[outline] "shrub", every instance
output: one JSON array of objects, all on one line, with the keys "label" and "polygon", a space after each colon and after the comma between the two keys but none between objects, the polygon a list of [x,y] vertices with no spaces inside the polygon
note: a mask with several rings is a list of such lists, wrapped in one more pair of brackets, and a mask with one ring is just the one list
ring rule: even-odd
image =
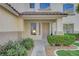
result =
[{"label": "shrub", "polygon": [[54,36],[49,35],[48,38],[48,42],[50,45],[57,44],[62,44],[64,39],[64,36],[60,35],[52,35]]},{"label": "shrub", "polygon": [[12,44],[13,46],[13,41],[8,41],[8,43],[6,43],[3,47],[4,50],[7,50],[13,48]]},{"label": "shrub", "polygon": [[53,36],[55,37],[54,41],[55,39],[55,44],[59,44],[62,45],[64,40],[64,36],[62,35],[57,35]]},{"label": "shrub", "polygon": [[64,43],[63,44],[67,46],[68,45],[69,45],[73,44],[75,40],[75,36],[73,35],[64,35]]},{"label": "shrub", "polygon": [[54,43],[54,38],[50,35],[48,35],[47,40],[48,38],[48,43],[51,45],[55,44]]},{"label": "shrub", "polygon": [[14,42],[10,41],[4,45],[2,46],[0,46],[0,55],[3,56],[26,56],[28,51],[26,50],[29,49],[33,48],[33,40],[31,38],[27,38],[21,41],[16,41]]},{"label": "shrub", "polygon": [[9,42],[4,45],[0,47],[0,55],[7,55],[7,50],[12,48],[12,46],[13,42],[11,41],[7,41]]},{"label": "shrub", "polygon": [[24,40],[20,43],[24,46],[25,46],[26,49],[30,49],[34,47],[33,46],[34,44],[32,39],[30,38],[25,38],[27,39],[22,39]]},{"label": "shrub", "polygon": [[6,52],[7,51],[3,49],[1,50],[0,51],[0,56],[3,56],[7,54]]},{"label": "shrub", "polygon": [[23,56],[27,55],[27,51],[26,48],[18,43],[14,44],[15,47],[10,49],[8,49],[7,54],[9,56]]},{"label": "shrub", "polygon": [[12,49],[8,49],[7,54],[9,56],[17,56],[18,54],[16,50],[17,49],[10,48]]},{"label": "shrub", "polygon": [[75,36],[71,35],[52,35],[54,36],[49,35],[48,38],[48,43],[51,45],[55,44],[56,45],[66,45],[67,46],[72,44],[75,40]]},{"label": "shrub", "polygon": [[27,50],[24,46],[20,46],[17,50],[18,56],[25,56],[29,54],[27,54]]},{"label": "shrub", "polygon": [[27,49],[22,45],[18,42],[14,41],[16,42],[9,41],[8,43],[3,46],[1,47],[3,47],[0,51],[0,55],[1,55],[8,56],[6,55],[11,56],[23,56],[27,55]]},{"label": "shrub", "polygon": [[72,35],[76,37],[76,39],[79,38],[79,33],[74,34],[76,33],[69,34],[65,33],[64,35]]},{"label": "shrub", "polygon": [[79,4],[77,4],[76,12],[79,13]]}]

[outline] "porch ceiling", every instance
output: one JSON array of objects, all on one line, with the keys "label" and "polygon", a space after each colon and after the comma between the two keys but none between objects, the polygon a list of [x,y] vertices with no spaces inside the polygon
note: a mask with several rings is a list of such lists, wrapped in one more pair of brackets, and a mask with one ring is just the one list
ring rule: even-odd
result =
[{"label": "porch ceiling", "polygon": [[64,17],[65,17],[69,14],[58,12],[25,12],[21,14],[22,18],[26,20],[29,19],[46,19],[44,20],[49,19],[56,19]]}]

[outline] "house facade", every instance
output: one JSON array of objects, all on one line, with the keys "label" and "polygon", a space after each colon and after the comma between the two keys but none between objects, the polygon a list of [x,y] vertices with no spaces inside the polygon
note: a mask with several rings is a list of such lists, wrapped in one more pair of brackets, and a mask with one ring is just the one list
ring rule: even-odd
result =
[{"label": "house facade", "polygon": [[64,33],[79,33],[79,15],[76,11],[77,5],[79,4],[75,4],[61,3],[12,3],[14,4],[10,3],[11,4],[5,3],[7,4],[0,4],[0,44],[5,44],[3,43],[10,41],[8,40],[13,40],[13,41],[22,39],[23,38],[27,38],[29,37],[34,39],[35,40],[47,40],[47,35],[64,35]]}]

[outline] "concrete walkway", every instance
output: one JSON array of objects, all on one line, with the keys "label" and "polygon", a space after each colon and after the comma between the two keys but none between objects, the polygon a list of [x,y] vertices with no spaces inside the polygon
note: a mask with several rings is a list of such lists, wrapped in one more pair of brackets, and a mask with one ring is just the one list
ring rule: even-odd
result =
[{"label": "concrete walkway", "polygon": [[40,40],[35,40],[34,42],[34,46],[31,56],[45,56],[46,55],[45,50],[45,46],[44,41]]}]

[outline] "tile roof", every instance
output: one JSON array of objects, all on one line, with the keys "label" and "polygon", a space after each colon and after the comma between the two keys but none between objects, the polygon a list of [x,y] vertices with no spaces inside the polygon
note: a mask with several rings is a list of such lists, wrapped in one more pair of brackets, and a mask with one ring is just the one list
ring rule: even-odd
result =
[{"label": "tile roof", "polygon": [[67,15],[69,14],[58,12],[25,12],[21,13],[21,15]]}]

